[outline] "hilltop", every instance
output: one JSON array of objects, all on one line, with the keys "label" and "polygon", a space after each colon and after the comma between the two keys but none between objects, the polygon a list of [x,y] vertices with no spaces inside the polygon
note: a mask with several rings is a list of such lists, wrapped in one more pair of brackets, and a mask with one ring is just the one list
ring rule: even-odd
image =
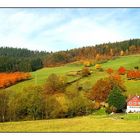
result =
[{"label": "hilltop", "polygon": [[125,56],[140,53],[140,39],[131,39],[125,41],[110,43],[99,44],[94,46],[87,46],[79,48],[72,49],[64,51],[53,52],[39,51],[31,51],[27,49],[14,48],[8,47],[0,47],[0,72],[11,72],[18,71],[27,72],[31,72],[39,69],[45,67],[50,67],[61,66],[61,65],[73,62],[78,61],[84,60],[85,61],[89,60],[90,62],[95,64],[105,62],[109,60],[114,59],[119,56]]}]

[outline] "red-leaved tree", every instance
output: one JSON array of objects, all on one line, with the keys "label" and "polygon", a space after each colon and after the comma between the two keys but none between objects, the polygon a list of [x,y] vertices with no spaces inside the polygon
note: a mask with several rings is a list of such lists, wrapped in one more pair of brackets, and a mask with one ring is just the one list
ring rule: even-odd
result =
[{"label": "red-leaved tree", "polygon": [[126,74],[126,69],[125,68],[121,66],[118,70],[118,72],[121,76],[122,75]]}]

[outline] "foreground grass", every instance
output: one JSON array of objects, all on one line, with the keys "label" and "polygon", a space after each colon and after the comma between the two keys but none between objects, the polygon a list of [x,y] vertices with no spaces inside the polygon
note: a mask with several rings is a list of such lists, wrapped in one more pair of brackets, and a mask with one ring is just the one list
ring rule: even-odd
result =
[{"label": "foreground grass", "polygon": [[16,122],[12,122],[0,123],[0,132],[140,132],[140,125],[139,120],[133,120],[121,119],[117,117],[111,117],[100,115],[101,116],[88,115],[90,116],[79,117],[68,119],[62,119],[46,120],[30,121]]}]

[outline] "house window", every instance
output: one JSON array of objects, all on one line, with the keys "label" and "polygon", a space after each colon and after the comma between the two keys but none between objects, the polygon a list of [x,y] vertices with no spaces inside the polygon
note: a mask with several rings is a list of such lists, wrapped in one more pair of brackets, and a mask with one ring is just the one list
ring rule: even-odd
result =
[{"label": "house window", "polygon": [[136,102],[134,102],[134,105],[136,105]]},{"label": "house window", "polygon": [[140,105],[140,102],[138,102],[138,105]]},{"label": "house window", "polygon": [[133,102],[129,102],[130,106],[132,103]]}]

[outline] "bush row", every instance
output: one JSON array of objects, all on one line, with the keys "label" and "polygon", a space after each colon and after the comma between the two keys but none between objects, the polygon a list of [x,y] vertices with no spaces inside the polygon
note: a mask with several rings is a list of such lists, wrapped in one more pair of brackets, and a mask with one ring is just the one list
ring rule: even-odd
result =
[{"label": "bush row", "polygon": [[14,84],[20,81],[21,81],[31,78],[31,75],[29,73],[19,72],[15,72],[13,73],[0,73],[0,88],[5,88]]},{"label": "bush row", "polygon": [[127,76],[128,79],[134,79],[139,80],[140,78],[140,70],[130,70],[132,71],[128,71]]},{"label": "bush row", "polygon": [[42,87],[34,86],[36,87],[32,87],[24,89],[21,93],[12,93],[12,91],[0,90],[0,121],[2,122],[9,121],[28,120],[44,119],[57,118],[63,118],[72,117],[76,116],[89,114],[92,110],[91,106],[92,102],[89,100],[81,93],[80,94],[78,90],[68,91],[64,92],[66,93],[51,94],[47,94],[45,93],[43,88]]}]

